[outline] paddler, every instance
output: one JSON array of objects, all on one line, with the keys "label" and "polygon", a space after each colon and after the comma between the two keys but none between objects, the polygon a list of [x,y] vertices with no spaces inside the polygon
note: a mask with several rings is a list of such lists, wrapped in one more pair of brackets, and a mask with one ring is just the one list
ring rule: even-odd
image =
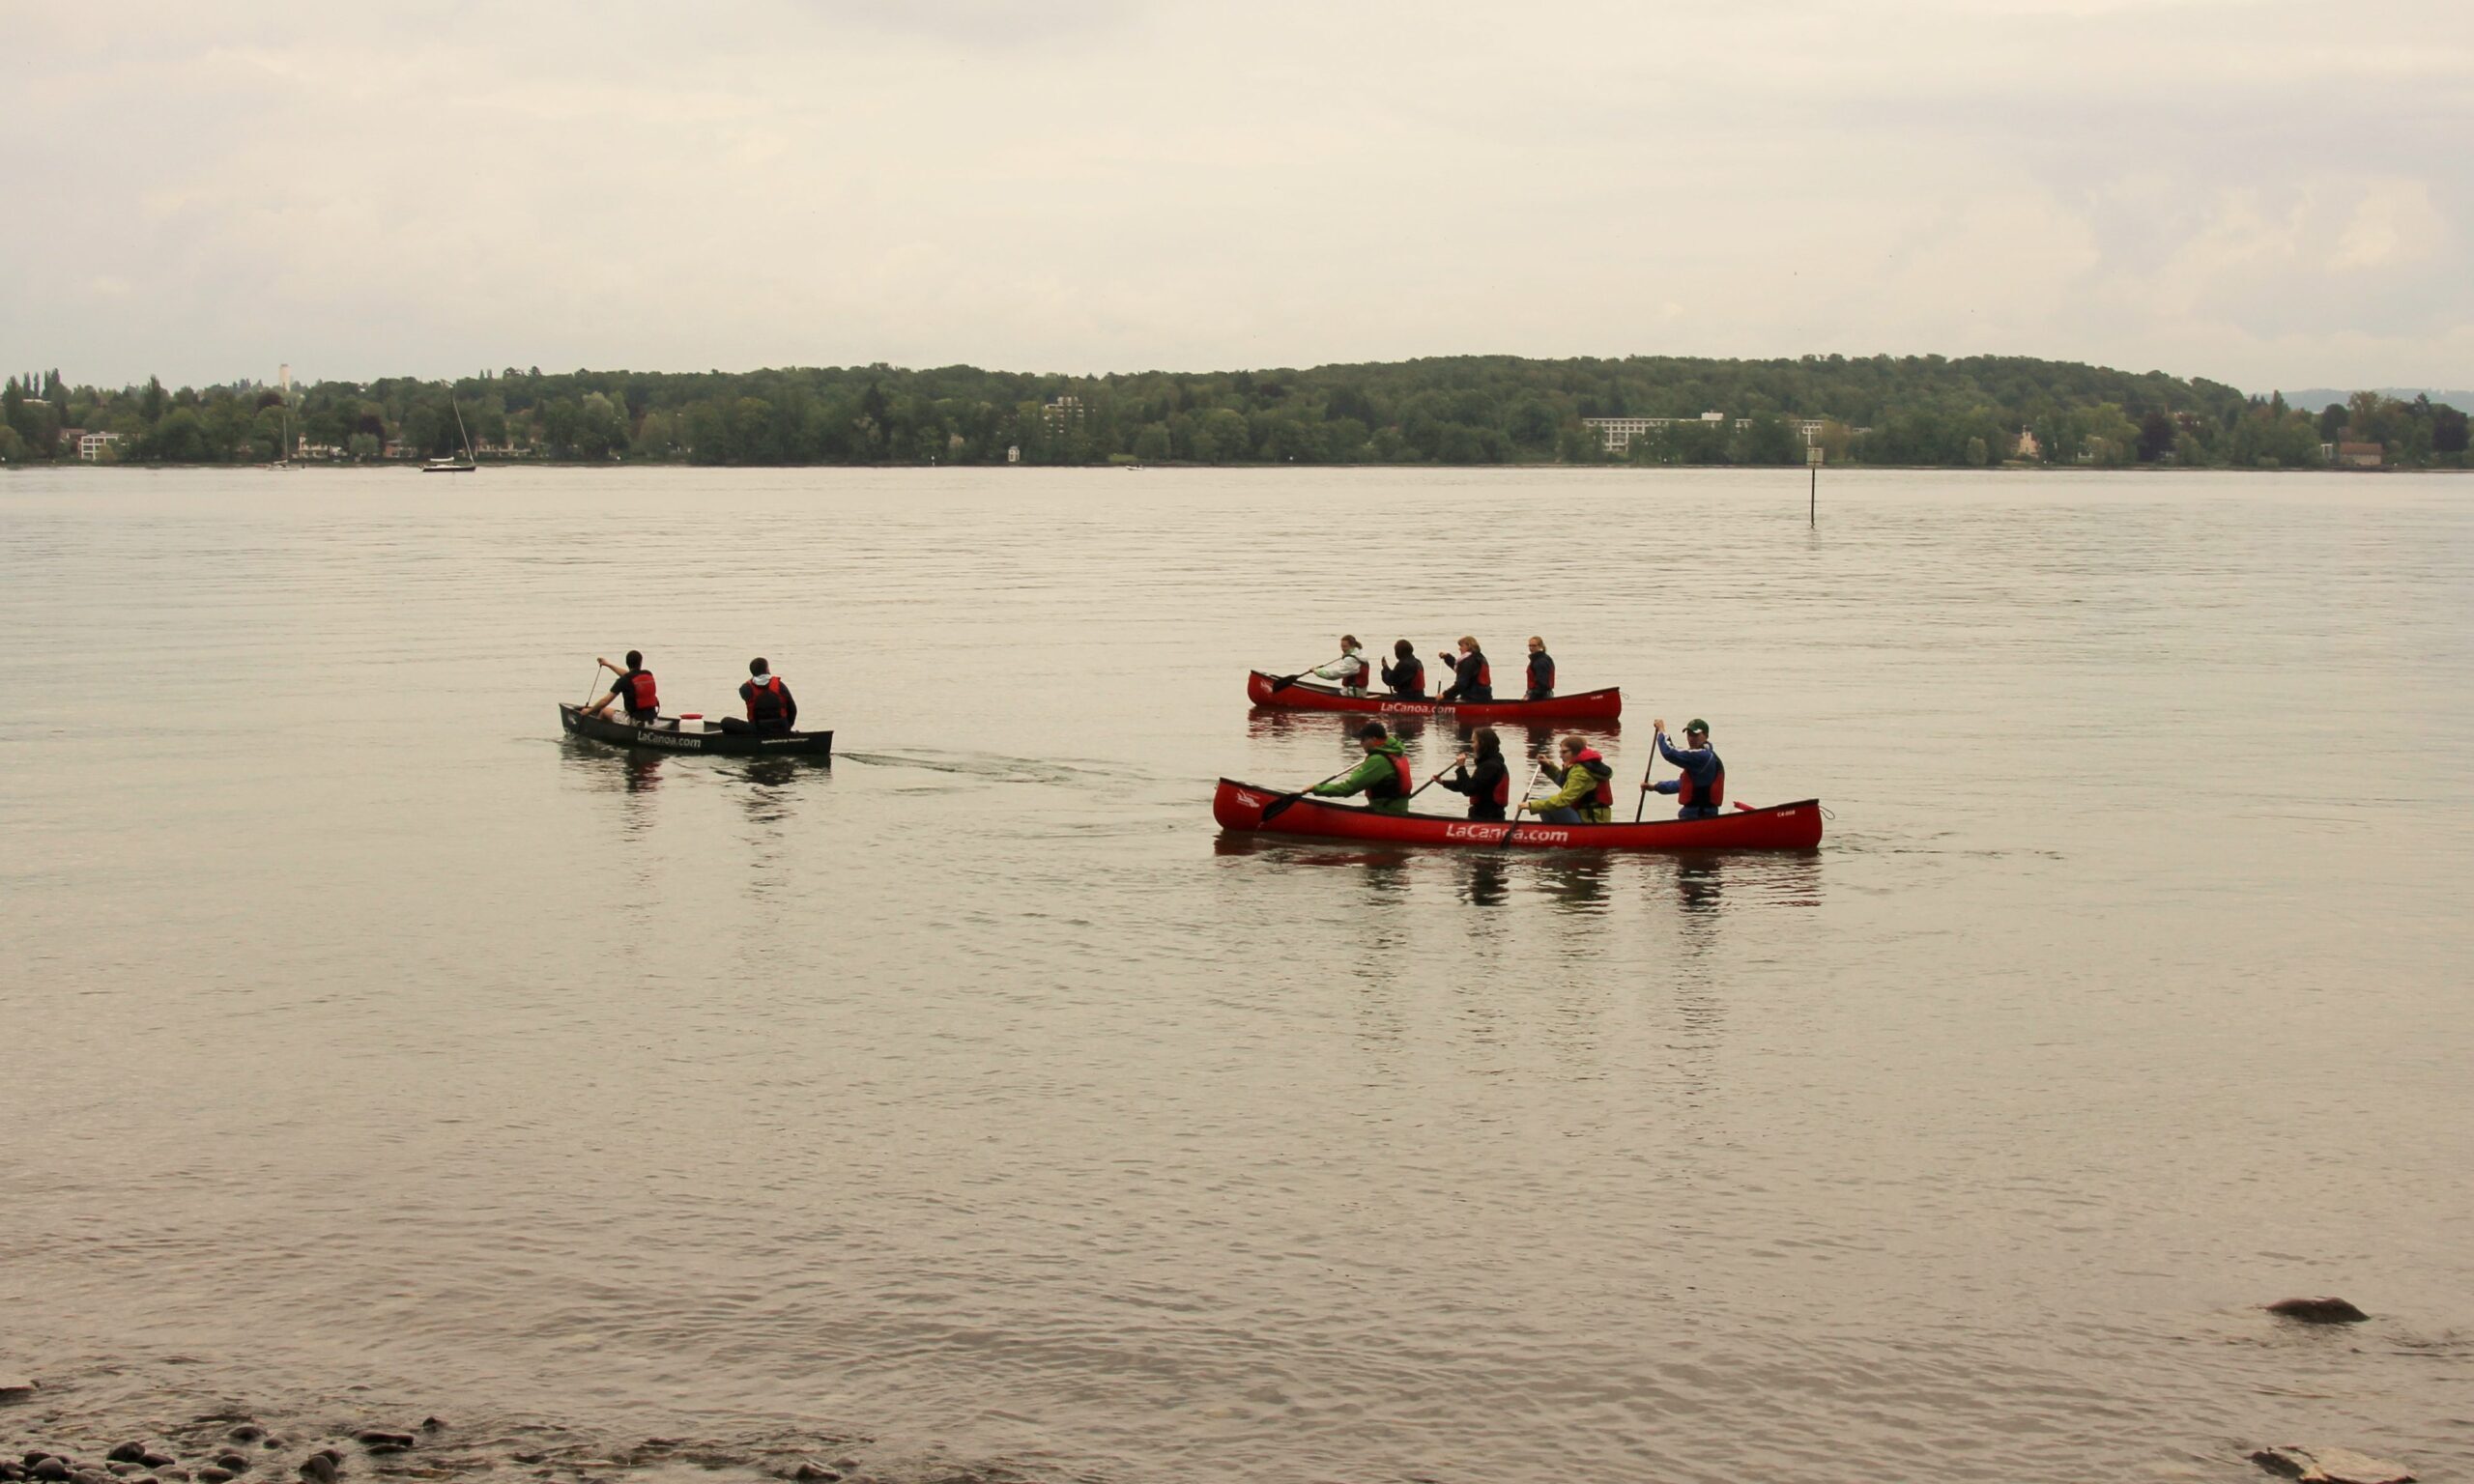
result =
[{"label": "paddler", "polygon": [[1395,662],[1381,667],[1380,677],[1395,698],[1424,699],[1425,696],[1425,670],[1411,642],[1401,638],[1394,646]]},{"label": "paddler", "polygon": [[1562,824],[1609,822],[1612,816],[1613,791],[1613,768],[1579,735],[1567,735],[1558,746],[1562,765],[1546,764],[1546,771],[1560,785],[1552,794],[1524,802],[1522,809],[1538,813],[1543,822]]},{"label": "paddler", "polygon": [[1354,635],[1342,635],[1339,642],[1342,652],[1341,657],[1317,668],[1311,673],[1320,678],[1335,682],[1347,695],[1360,698],[1366,694],[1371,676],[1370,669],[1363,657],[1361,643]]},{"label": "paddler", "polygon": [[1357,736],[1366,756],[1363,762],[1344,777],[1312,786],[1310,794],[1335,798],[1364,792],[1369,811],[1392,814],[1406,814],[1408,798],[1414,787],[1411,767],[1398,744],[1391,739],[1382,722],[1368,722],[1360,728]]},{"label": "paddler", "polygon": [[750,679],[738,688],[746,713],[745,718],[723,717],[720,724],[724,731],[780,734],[792,730],[797,717],[797,703],[786,684],[769,671],[769,661],[760,656],[749,661]]},{"label": "paddler", "polygon": [[657,690],[654,676],[643,667],[643,656],[639,650],[627,650],[624,670],[598,656],[596,664],[618,674],[607,693],[582,714],[596,718],[603,716],[616,701],[622,704],[629,722],[638,726],[652,726],[657,722],[659,713]]},{"label": "paddler", "polygon": [[1527,682],[1524,699],[1532,701],[1549,699],[1555,694],[1556,667],[1540,636],[1531,636],[1528,641]]},{"label": "paddler", "polygon": [[1472,734],[1473,752],[1460,753],[1453,774],[1438,780],[1444,788],[1468,796],[1467,817],[1472,820],[1504,821],[1511,786],[1498,733],[1491,728],[1478,728]]},{"label": "paddler", "polygon": [[1474,637],[1464,636],[1457,641],[1458,657],[1446,653],[1440,656],[1454,671],[1454,682],[1438,696],[1438,700],[1470,703],[1493,701],[1490,666]]},{"label": "paddler", "polygon": [[1654,720],[1654,744],[1662,756],[1680,770],[1677,778],[1643,785],[1643,790],[1676,795],[1681,806],[1678,817],[1684,820],[1717,816],[1724,803],[1725,774],[1724,764],[1709,744],[1709,723],[1697,717],[1685,724],[1685,749],[1677,749],[1667,739],[1662,719]]}]

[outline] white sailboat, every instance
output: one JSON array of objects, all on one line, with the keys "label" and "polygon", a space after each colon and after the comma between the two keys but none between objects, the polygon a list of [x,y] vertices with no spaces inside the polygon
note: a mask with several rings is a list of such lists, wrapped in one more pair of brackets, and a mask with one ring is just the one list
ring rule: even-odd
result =
[{"label": "white sailboat", "polygon": [[434,457],[425,462],[420,471],[425,473],[442,472],[471,472],[476,471],[477,465],[469,437],[460,415],[460,406],[450,398],[450,406],[454,413],[464,449],[463,457],[459,459],[452,457]]}]

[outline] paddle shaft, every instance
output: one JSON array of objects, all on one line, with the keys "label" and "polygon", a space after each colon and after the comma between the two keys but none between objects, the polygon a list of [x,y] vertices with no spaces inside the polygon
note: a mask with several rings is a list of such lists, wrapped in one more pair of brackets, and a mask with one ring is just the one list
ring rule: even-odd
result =
[{"label": "paddle shaft", "polygon": [[1658,757],[1657,739],[1654,736],[1648,762],[1645,768],[1642,789],[1636,804],[1635,823],[1641,822],[1649,793],[1655,763]]},{"label": "paddle shaft", "polygon": [[[1296,683],[1314,669],[1320,669],[1318,665],[1290,675],[1273,677],[1272,691],[1276,693]],[[1344,654],[1337,657],[1335,661],[1322,663],[1336,663],[1338,659],[1349,658]]]},{"label": "paddle shaft", "polygon": [[1261,816],[1262,822],[1267,823],[1317,787],[1347,776],[1362,764],[1354,764],[1306,789],[1284,795],[1266,806]]},{"label": "paddle shaft", "polygon": [[[1409,795],[1408,799],[1412,801],[1420,794],[1439,781],[1452,769],[1447,768],[1440,771],[1423,784]],[[1457,766],[1456,760],[1454,766]]]}]

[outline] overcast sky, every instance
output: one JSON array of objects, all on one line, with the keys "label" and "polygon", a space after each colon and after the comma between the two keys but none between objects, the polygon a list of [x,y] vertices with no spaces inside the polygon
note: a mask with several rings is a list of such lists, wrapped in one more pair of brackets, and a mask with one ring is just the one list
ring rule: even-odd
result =
[{"label": "overcast sky", "polygon": [[0,369],[58,365],[75,380],[340,377],[524,366],[681,370],[879,361],[1079,371],[1288,365],[1434,355],[2019,353],[2209,376],[2246,386],[2474,384],[2474,4],[2467,0],[1942,0],[1568,5],[928,0],[418,5],[0,4],[0,106],[11,121],[0,161]]}]

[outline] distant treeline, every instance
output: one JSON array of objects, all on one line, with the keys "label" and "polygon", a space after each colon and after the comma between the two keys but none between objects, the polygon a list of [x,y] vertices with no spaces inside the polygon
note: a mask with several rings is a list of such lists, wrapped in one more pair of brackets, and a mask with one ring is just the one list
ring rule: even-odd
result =
[{"label": "distant treeline", "polygon": [[[2449,406],[2359,393],[2348,404],[2306,410],[2210,382],[2027,357],[1825,357],[1765,361],[1657,357],[1543,360],[1490,356],[1223,373],[1142,373],[1087,377],[880,366],[694,373],[497,371],[447,383],[402,379],[275,387],[247,382],[199,388],[69,386],[56,372],[11,378],[0,395],[0,459],[260,464],[289,456],[339,461],[416,459],[460,451],[456,414],[484,459],[676,462],[705,465],[1082,465],[1113,462],[1397,464],[1800,464],[1814,442],[1834,462],[1966,467],[2019,461],[2103,466],[2318,467],[2332,445],[2378,443],[2384,465],[2467,466],[2467,414]],[[1613,451],[1588,418],[1675,417]]]}]

